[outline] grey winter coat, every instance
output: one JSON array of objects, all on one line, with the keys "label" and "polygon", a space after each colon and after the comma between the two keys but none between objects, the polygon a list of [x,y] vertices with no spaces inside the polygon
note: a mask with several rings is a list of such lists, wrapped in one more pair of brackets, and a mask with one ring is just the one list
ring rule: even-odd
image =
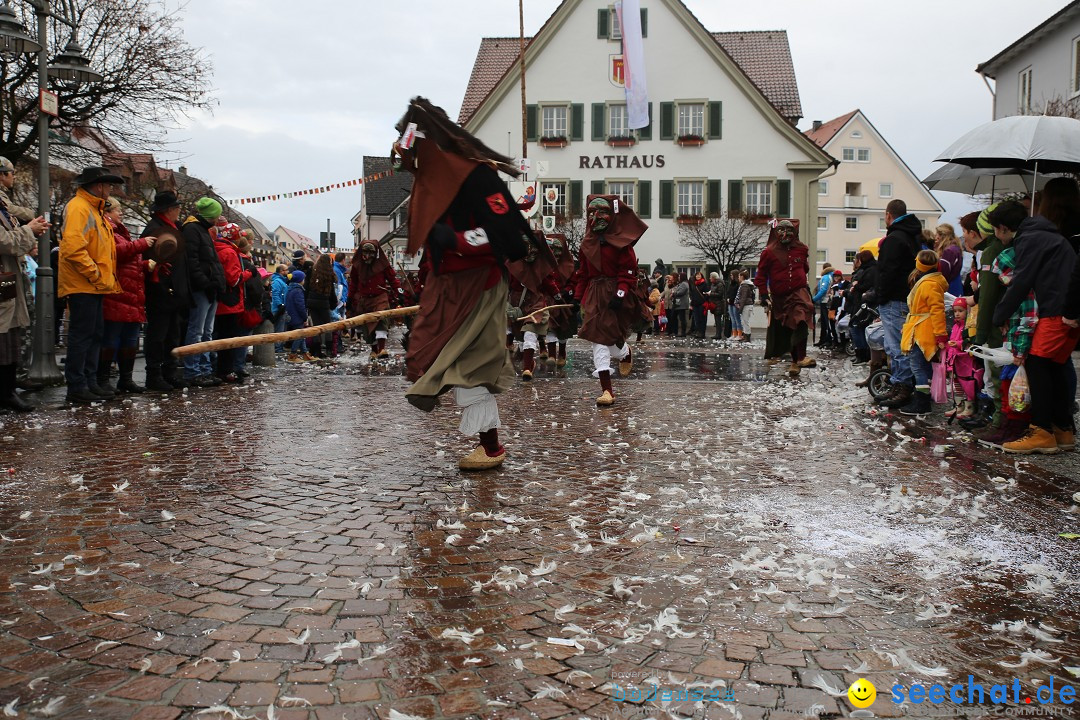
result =
[{"label": "grey winter coat", "polygon": [[0,303],[0,334],[6,333],[15,328],[27,327],[31,324],[25,299],[27,279],[21,268],[21,258],[33,249],[37,241],[29,227],[25,226],[15,227],[0,213],[0,267],[5,272],[14,272],[16,276],[16,298]]}]

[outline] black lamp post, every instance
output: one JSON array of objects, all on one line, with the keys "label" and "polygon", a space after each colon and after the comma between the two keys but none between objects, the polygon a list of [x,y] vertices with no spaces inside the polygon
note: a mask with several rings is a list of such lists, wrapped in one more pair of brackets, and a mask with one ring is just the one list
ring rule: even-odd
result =
[{"label": "black lamp post", "polygon": [[[7,0],[3,0],[0,6],[0,52],[12,54],[38,54],[39,105],[38,122],[39,158],[39,180],[38,212],[55,224],[55,219],[49,217],[50,205],[48,114],[42,111],[40,104],[47,90],[50,76],[65,85],[73,85],[100,82],[104,76],[90,69],[90,64],[74,37],[75,27],[71,20],[52,11],[48,0],[24,0],[34,8],[37,21],[37,41],[30,38]],[[31,381],[53,385],[63,383],[63,377],[55,361],[53,269],[51,265],[50,248],[51,233],[45,232],[39,239],[38,264],[35,300],[35,321],[33,339],[33,360],[28,374]],[[48,62],[47,20],[51,17],[72,28],[73,37],[51,66]]]}]

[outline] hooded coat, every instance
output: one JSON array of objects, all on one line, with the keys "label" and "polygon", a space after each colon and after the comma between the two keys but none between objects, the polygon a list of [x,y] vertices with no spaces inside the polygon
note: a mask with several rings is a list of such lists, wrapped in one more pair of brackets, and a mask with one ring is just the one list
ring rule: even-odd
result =
[{"label": "hooded coat", "polygon": [[904,300],[908,294],[908,278],[915,267],[915,258],[921,248],[921,223],[914,215],[906,214],[895,220],[889,227],[880,245],[878,257],[878,275],[875,292],[877,304]]},{"label": "hooded coat", "polygon": [[948,282],[940,272],[935,271],[922,276],[911,289],[907,297],[909,312],[901,333],[901,350],[906,353],[910,351],[916,346],[921,350],[927,361],[933,358],[937,351],[939,342],[943,343],[948,339],[944,303],[944,294],[948,288]]},{"label": "hooded coat", "polygon": [[148,269],[148,263],[141,255],[149,249],[147,240],[143,238],[132,240],[126,226],[106,218],[113,230],[116,246],[116,275],[120,289],[120,293],[105,296],[103,300],[103,314],[106,321],[124,323],[146,323],[145,296],[145,273]]}]

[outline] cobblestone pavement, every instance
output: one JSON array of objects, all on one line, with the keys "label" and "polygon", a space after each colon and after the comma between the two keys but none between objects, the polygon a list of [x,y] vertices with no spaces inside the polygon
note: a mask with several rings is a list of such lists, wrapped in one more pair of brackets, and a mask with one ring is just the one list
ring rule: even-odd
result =
[{"label": "cobblestone pavement", "polygon": [[[598,410],[584,345],[573,345],[568,376],[518,384],[500,400],[510,458],[498,472],[463,477],[455,460],[470,449],[449,406],[425,416],[405,404],[399,365],[375,369],[349,358],[333,368],[262,369],[248,386],[133,398],[100,406],[0,417],[0,458],[7,477],[0,490],[0,701],[5,717],[304,719],[704,717],[781,720],[850,714],[846,688],[861,676],[877,685],[876,716],[979,715],[990,706],[891,702],[893,684],[1021,681],[1021,702],[1041,685],[1077,682],[1066,668],[1080,665],[1077,544],[1058,535],[1080,531],[1080,514],[1070,498],[1080,488],[1073,460],[1011,458],[976,449],[945,425],[872,414],[865,392],[850,387],[860,373],[837,358],[793,381],[768,372],[753,352],[649,342],[640,348],[634,377],[616,380],[617,405]],[[653,685],[731,695],[732,700],[616,702],[615,697]]]}]

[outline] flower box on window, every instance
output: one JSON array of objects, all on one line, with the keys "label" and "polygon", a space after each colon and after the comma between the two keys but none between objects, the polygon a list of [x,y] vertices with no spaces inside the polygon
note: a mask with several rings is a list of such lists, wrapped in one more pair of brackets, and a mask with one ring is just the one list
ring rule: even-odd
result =
[{"label": "flower box on window", "polygon": [[677,224],[684,225],[701,225],[704,219],[702,215],[679,215],[676,219]]},{"label": "flower box on window", "polygon": [[636,143],[636,139],[632,136],[612,136],[607,139],[607,144],[613,147],[628,147],[632,146]]},{"label": "flower box on window", "polygon": [[768,223],[773,220],[773,215],[768,214],[744,213],[742,217],[745,222],[752,224],[763,225]]},{"label": "flower box on window", "polygon": [[705,138],[699,135],[681,135],[677,137],[677,144],[681,146],[702,146],[705,142]]},{"label": "flower box on window", "polygon": [[539,144],[543,147],[566,147],[568,144],[568,140],[566,136],[551,136],[547,137],[540,137]]}]

